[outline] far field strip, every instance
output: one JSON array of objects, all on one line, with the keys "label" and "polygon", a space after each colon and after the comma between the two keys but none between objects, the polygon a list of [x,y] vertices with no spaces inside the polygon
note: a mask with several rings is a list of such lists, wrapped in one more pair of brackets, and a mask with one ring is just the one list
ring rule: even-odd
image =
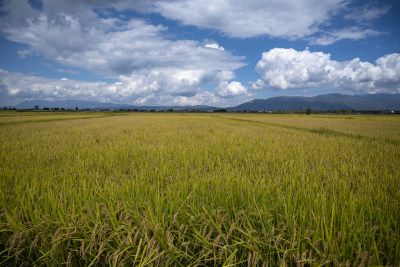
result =
[{"label": "far field strip", "polygon": [[347,137],[355,139],[362,139],[377,142],[381,142],[388,143],[396,145],[400,145],[400,139],[389,138],[387,137],[370,136],[364,135],[345,132],[324,128],[320,127],[321,128],[311,128],[295,126],[282,123],[268,122],[255,119],[245,119],[234,117],[229,117],[221,115],[214,115],[215,118],[230,120],[258,124],[268,126],[272,126],[300,131],[307,132],[324,135],[335,136],[340,136]]},{"label": "far field strip", "polygon": [[[50,122],[58,121],[75,120],[87,119],[102,118],[114,116],[118,116],[125,115],[127,114],[106,114],[108,115],[102,114],[95,114],[93,115],[74,115],[68,116],[70,115],[52,116],[54,117],[46,116],[41,116],[34,118],[26,120],[26,119],[21,117],[25,117],[27,116],[15,117],[7,117],[6,119],[2,118],[0,120],[0,127],[8,125],[12,125],[28,123]],[[49,118],[46,117],[51,117]]]},{"label": "far field strip", "polygon": [[[237,114],[201,114],[207,117],[212,117],[220,119],[258,124],[278,127],[300,131],[333,136],[342,136],[357,139],[388,143],[397,145],[400,144],[400,118],[391,116],[390,117],[346,116],[333,115],[327,116],[320,115],[306,116],[285,114],[281,115]],[[11,113],[5,112],[0,115],[0,127],[11,125],[30,123],[36,123],[87,119],[102,118],[114,116],[121,116],[132,115],[125,113],[91,113],[87,114],[83,113],[68,114],[62,113],[54,113],[56,114],[31,112],[23,113]],[[376,122],[380,122],[378,128]],[[302,126],[299,126],[300,121]]]}]

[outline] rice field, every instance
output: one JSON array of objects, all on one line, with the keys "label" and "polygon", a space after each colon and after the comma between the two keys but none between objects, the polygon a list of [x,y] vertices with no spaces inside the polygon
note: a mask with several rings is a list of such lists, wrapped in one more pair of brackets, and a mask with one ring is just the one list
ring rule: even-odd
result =
[{"label": "rice field", "polygon": [[400,116],[288,115],[250,114],[139,113],[36,113],[0,112],[0,265],[89,266],[322,266],[400,266]]}]

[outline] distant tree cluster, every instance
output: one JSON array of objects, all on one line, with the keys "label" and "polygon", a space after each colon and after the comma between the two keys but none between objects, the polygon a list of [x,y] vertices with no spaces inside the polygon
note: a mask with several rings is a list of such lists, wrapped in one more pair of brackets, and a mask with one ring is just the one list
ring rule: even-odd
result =
[{"label": "distant tree cluster", "polygon": [[[180,113],[184,112],[197,113],[208,113],[212,112],[217,113],[255,113],[278,114],[304,114],[308,115],[315,114],[341,114],[345,115],[356,114],[378,114],[383,115],[400,114],[400,110],[363,110],[359,111],[355,110],[347,110],[343,109],[337,110],[313,110],[309,107],[305,109],[301,108],[297,110],[236,110],[227,108],[207,109],[172,109],[174,108],[156,109],[152,108],[146,109],[119,109],[115,110],[111,109],[95,109],[83,108],[79,109],[78,107],[70,108],[48,107],[44,107],[41,109],[37,104],[33,108],[27,109],[19,109],[18,111],[53,111],[88,111],[111,112],[169,112]],[[16,110],[16,107],[9,107],[5,106],[0,108],[2,110]]]}]

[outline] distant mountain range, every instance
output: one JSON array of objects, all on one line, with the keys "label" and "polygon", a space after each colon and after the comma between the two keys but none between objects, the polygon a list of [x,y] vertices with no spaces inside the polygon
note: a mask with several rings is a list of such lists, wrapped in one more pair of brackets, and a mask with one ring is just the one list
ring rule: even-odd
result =
[{"label": "distant mountain range", "polygon": [[255,111],[264,110],[303,110],[310,108],[313,110],[323,111],[332,110],[356,110],[360,111],[365,110],[400,110],[400,94],[375,94],[353,95],[330,94],[311,97],[276,97],[263,100],[264,99],[257,99],[244,103],[232,108],[232,110],[238,110],[236,111],[245,110]]},{"label": "distant mountain range", "polygon": [[[374,94],[352,95],[330,94],[311,97],[302,97],[298,96],[284,97],[277,97],[266,99],[257,99],[232,107],[225,108],[226,110],[237,111],[262,111],[285,110],[304,110],[308,108],[319,111],[334,110],[356,110],[360,111],[365,110],[400,110],[400,94]],[[76,106],[80,109],[113,109],[111,110],[124,109],[155,110],[166,110],[170,109],[177,110],[185,110],[192,111],[197,110],[202,111],[217,110],[222,108],[202,105],[192,106],[139,106],[123,104],[105,103],[86,101],[80,101],[70,100],[50,102],[51,101],[34,100],[22,102],[15,107],[18,109],[32,109],[37,105],[40,109],[47,108],[54,108],[75,109]]]}]

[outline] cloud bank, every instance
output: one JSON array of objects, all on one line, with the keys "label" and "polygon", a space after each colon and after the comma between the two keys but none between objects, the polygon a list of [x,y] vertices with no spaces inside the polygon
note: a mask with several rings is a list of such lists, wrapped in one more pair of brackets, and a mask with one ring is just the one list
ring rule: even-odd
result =
[{"label": "cloud bank", "polygon": [[[45,81],[52,85],[59,82],[61,90],[55,89],[53,93],[48,85],[39,86],[40,78],[32,76],[23,77],[23,80],[35,80],[35,85],[30,92],[39,92],[36,97],[72,97],[77,96],[111,100],[126,103],[158,104],[171,98],[183,104],[187,102],[197,103],[202,86],[231,80],[235,78],[234,71],[244,65],[242,57],[234,55],[215,42],[209,43],[190,40],[170,40],[165,26],[149,24],[146,20],[133,17],[128,19],[116,16],[110,17],[98,15],[94,7],[108,8],[110,3],[106,1],[73,1],[67,4],[63,1],[44,1],[40,8],[30,5],[28,1],[16,0],[5,3],[2,9],[6,14],[0,23],[2,35],[13,42],[27,44],[29,48],[18,52],[22,58],[33,54],[39,54],[64,66],[84,69],[103,77],[119,80],[114,84],[75,82],[73,87],[70,82],[63,82],[53,80]],[[123,10],[130,7],[127,1],[115,1],[113,7]],[[33,97],[28,90],[26,85],[19,81],[18,88],[26,88],[17,92],[26,92],[26,98]],[[221,104],[225,102],[220,94],[211,93],[210,98],[221,98]],[[13,97],[15,89],[7,87],[6,91]],[[3,73],[3,80],[6,75],[13,76],[21,74]],[[78,87],[83,93],[77,94]],[[141,6],[147,6],[146,0]],[[11,76],[7,84],[10,84]]]},{"label": "cloud bank", "polygon": [[[208,70],[217,72],[226,71],[231,71],[243,65],[240,58],[223,49],[216,43],[203,46],[198,41],[184,40],[171,41],[163,33],[168,29],[159,25],[152,25],[141,19],[131,19],[127,21],[116,18],[103,19],[98,17],[89,9],[86,17],[92,17],[95,22],[88,23],[77,14],[70,14],[62,12],[53,15],[51,11],[41,13],[36,11],[28,5],[27,9],[31,9],[26,15],[28,19],[22,23],[3,23],[2,33],[10,40],[19,43],[28,44],[32,51],[21,51],[22,56],[33,52],[38,53],[65,66],[82,68],[104,76],[116,78],[120,75],[128,75],[134,72],[145,72],[156,69],[160,71],[172,68],[176,68],[188,70]],[[207,49],[211,47],[219,49]]]},{"label": "cloud bank", "polygon": [[[230,82],[224,81],[219,84],[227,85],[223,92],[218,86],[217,92],[212,92],[198,88],[189,90],[185,93],[178,88],[178,93],[165,89],[168,85],[160,85],[160,80],[167,81],[167,78],[161,78],[145,76],[121,76],[119,80],[113,83],[101,82],[91,82],[72,80],[64,78],[60,79],[52,79],[19,73],[9,72],[0,68],[0,105],[4,106],[15,105],[23,101],[30,100],[39,99],[51,101],[58,100],[77,99],[81,100],[120,103],[139,105],[196,105],[205,104],[219,106],[226,106],[238,104],[248,100],[250,95],[245,87],[238,82]],[[181,73],[182,76],[177,75],[167,82],[171,85],[176,86],[176,83],[197,83],[199,82],[183,78],[186,74],[190,76],[190,73]],[[152,75],[162,75],[159,72]]]},{"label": "cloud bank", "polygon": [[193,25],[205,28],[215,29],[231,37],[239,37],[241,38],[265,35],[288,38],[300,38],[315,33],[319,29],[315,26],[321,24],[329,18],[331,14],[342,7],[343,0],[331,0],[327,1],[309,0],[296,1],[284,0],[268,0],[270,1],[260,0],[243,1],[237,0],[232,1],[224,0],[219,1],[209,0],[193,0],[179,1],[156,1],[153,9],[168,18],[181,21],[184,25]]},{"label": "cloud bank", "polygon": [[[367,22],[378,18],[389,11],[390,6],[379,7],[367,6],[355,9],[350,6],[351,1],[343,0],[329,0],[325,1],[313,0],[301,0],[297,1],[285,0],[253,0],[245,1],[235,0],[231,1],[227,0],[172,0],[170,1],[155,1],[146,8],[151,11],[156,12],[167,18],[180,21],[185,25],[193,25],[201,28],[214,29],[229,37],[246,38],[261,36],[265,35],[293,40],[309,37],[313,44],[327,45],[342,39],[357,39],[370,37],[381,33],[368,27]],[[362,25],[355,25],[345,28],[329,29],[330,34],[326,36],[325,32],[334,18],[344,19]]]},{"label": "cloud bank", "polygon": [[331,55],[320,52],[312,52],[308,50],[301,51],[297,51],[293,49],[276,48],[262,54],[262,59],[256,64],[256,70],[262,78],[252,84],[253,89],[259,89],[263,87],[269,87],[282,90],[291,89],[322,88],[345,88],[351,92],[372,93],[382,92],[383,93],[400,93],[400,54],[395,53],[386,55],[377,59],[375,63],[363,62],[358,58],[348,61],[337,61],[330,59]]}]

